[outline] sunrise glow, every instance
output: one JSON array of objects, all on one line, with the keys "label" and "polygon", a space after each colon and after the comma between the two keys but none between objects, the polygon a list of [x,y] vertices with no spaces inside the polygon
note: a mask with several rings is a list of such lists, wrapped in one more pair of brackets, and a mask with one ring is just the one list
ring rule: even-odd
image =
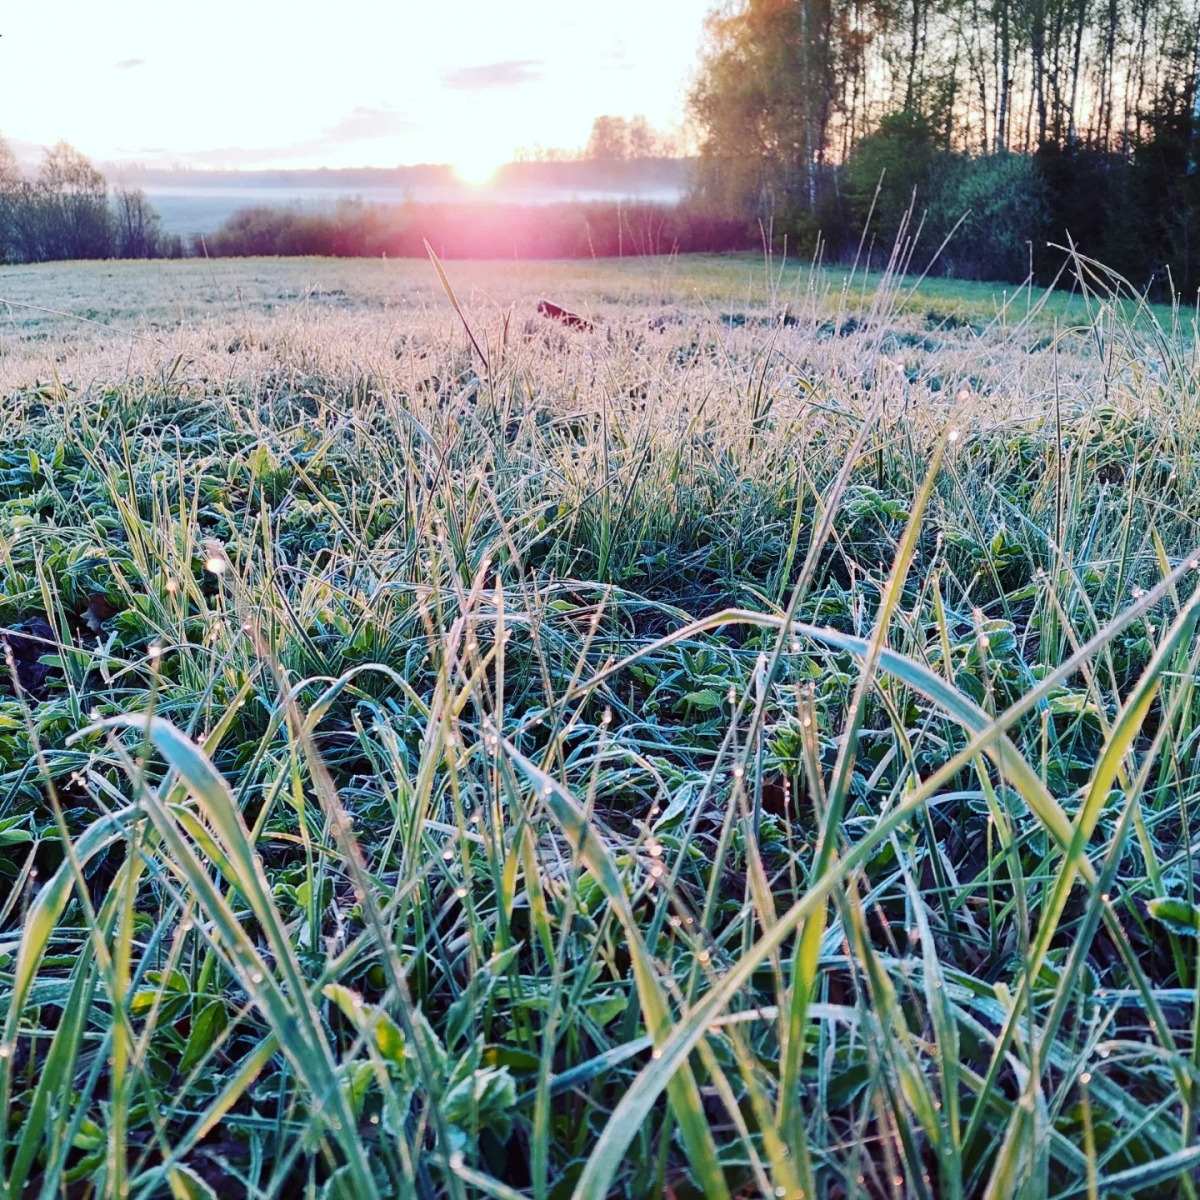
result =
[{"label": "sunrise glow", "polygon": [[[447,5],[381,4],[376,0],[343,0],[333,21],[308,4],[303,19],[280,21],[275,6],[232,0],[207,0],[201,22],[188,7],[161,9],[150,0],[119,0],[120,15],[84,0],[59,0],[50,22],[45,5],[7,5],[0,44],[0,131],[21,159],[35,165],[43,149],[64,137],[96,162],[199,169],[248,170],[391,167],[403,164],[455,164],[465,181],[475,183],[522,147],[578,149],[586,144],[595,116],[644,114],[655,127],[672,128],[683,118],[683,100],[710,0],[675,0],[650,7],[641,0],[614,0],[603,6],[562,5],[558,0],[523,0],[518,10],[478,0],[457,0]],[[82,106],[74,93],[41,85],[45,39],[58,23],[72,34],[55,42],[55,67],[90,97]],[[203,88],[213,71],[239,80],[236,89]],[[297,79],[322,80],[322,86],[297,88]]]},{"label": "sunrise glow", "polygon": [[464,185],[477,188],[485,187],[493,181],[504,159],[496,156],[480,152],[457,157],[453,165],[455,176]]}]

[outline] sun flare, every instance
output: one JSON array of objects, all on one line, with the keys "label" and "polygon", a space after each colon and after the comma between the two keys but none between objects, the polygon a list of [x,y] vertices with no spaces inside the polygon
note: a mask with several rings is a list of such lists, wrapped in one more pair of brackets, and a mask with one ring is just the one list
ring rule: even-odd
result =
[{"label": "sun flare", "polygon": [[465,185],[476,188],[485,187],[493,181],[501,164],[493,157],[480,154],[468,154],[457,159],[454,165],[454,171],[458,180]]}]

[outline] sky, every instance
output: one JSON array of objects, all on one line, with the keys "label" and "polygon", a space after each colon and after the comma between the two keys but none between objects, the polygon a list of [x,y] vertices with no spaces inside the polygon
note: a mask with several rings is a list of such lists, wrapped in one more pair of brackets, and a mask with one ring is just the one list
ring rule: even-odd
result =
[{"label": "sky", "polygon": [[424,162],[453,163],[474,174],[507,160],[521,147],[581,147],[597,114],[645,115],[654,126],[667,127],[681,121],[685,91],[695,64],[710,0],[299,0],[205,0],[204,4],[141,0],[38,0],[7,5],[0,31],[0,132],[23,158],[63,138],[99,163],[132,162],[216,169],[249,169],[381,166]]}]

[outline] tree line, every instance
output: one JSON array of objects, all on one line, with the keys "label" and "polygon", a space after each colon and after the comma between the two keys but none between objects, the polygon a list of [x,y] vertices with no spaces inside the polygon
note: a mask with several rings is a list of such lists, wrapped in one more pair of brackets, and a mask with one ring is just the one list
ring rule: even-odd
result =
[{"label": "tree line", "polygon": [[574,202],[538,205],[414,203],[383,205],[345,199],[328,209],[315,211],[276,207],[247,208],[231,216],[218,230],[197,241],[196,251],[212,257],[251,256],[425,257],[427,241],[442,258],[570,259],[744,250],[752,244],[746,221],[741,216],[725,217],[685,205],[593,203]]},{"label": "tree line", "polygon": [[10,146],[0,137],[0,263],[31,263],[67,259],[178,257],[184,252],[181,238],[163,233],[160,219],[141,190],[119,187],[111,190],[103,174],[81,153],[64,141],[46,151],[39,169],[31,176],[22,175]]},{"label": "tree line", "polygon": [[684,139],[680,130],[655,127],[642,113],[629,118],[620,115],[605,114],[595,117],[586,145],[577,148],[546,147],[539,145],[518,148],[514,157],[515,163],[556,163],[586,161],[602,163],[629,162],[643,162],[656,159],[678,159],[684,155]]},{"label": "tree line", "polygon": [[811,244],[821,233],[833,254],[853,247],[869,212],[880,237],[893,236],[912,206],[911,230],[921,224],[927,257],[970,209],[947,253],[956,273],[1021,278],[1032,253],[1040,270],[1054,269],[1044,242],[1072,240],[1145,284],[1171,273],[1177,285],[1200,283],[1200,184],[1196,81],[1200,43],[1200,2],[1191,0],[743,0],[709,18],[704,54],[688,101],[700,142],[697,190],[710,207],[770,220],[795,241]]}]

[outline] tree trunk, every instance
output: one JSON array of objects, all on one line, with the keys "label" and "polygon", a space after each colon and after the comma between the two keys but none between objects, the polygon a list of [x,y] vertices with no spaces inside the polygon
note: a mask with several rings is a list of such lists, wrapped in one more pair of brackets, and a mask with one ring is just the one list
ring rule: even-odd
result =
[{"label": "tree trunk", "polygon": [[814,172],[814,153],[811,115],[813,104],[813,92],[811,74],[810,13],[810,0],[800,0],[800,47],[802,72],[801,79],[802,113],[806,192],[809,212],[816,212],[816,184]]},{"label": "tree trunk", "polygon": [[911,28],[908,76],[905,103],[905,109],[910,112],[916,111],[918,107],[917,86],[917,70],[919,55],[919,39],[921,19],[921,5],[920,0],[911,0]]},{"label": "tree trunk", "polygon": [[1102,147],[1106,149],[1110,148],[1112,127],[1114,80],[1113,60],[1115,51],[1116,29],[1118,15],[1117,0],[1109,0],[1109,4],[1102,71],[1098,139]]},{"label": "tree trunk", "polygon": [[1077,109],[1083,36],[1086,22],[1088,0],[1079,0],[1078,18],[1076,26],[1072,70],[1067,140],[1069,145],[1074,146],[1078,141]]},{"label": "tree trunk", "polygon": [[1062,0],[1055,0],[1054,17],[1050,32],[1050,65],[1048,75],[1048,89],[1051,95],[1049,123],[1054,143],[1062,144],[1064,129],[1064,109],[1061,84],[1062,58],[1062,41],[1065,5]]},{"label": "tree trunk", "polygon": [[1010,19],[1010,5],[1002,0],[999,5],[1001,16],[1001,26],[999,44],[1000,59],[997,104],[997,120],[995,150],[996,154],[1003,153],[1007,148],[1009,95],[1011,86],[1010,71],[1011,42]]},{"label": "tree trunk", "polygon": [[1037,0],[1034,6],[1031,33],[1031,52],[1034,81],[1034,93],[1037,115],[1037,145],[1041,145],[1046,141],[1047,131],[1047,117],[1045,87],[1045,0]]}]

